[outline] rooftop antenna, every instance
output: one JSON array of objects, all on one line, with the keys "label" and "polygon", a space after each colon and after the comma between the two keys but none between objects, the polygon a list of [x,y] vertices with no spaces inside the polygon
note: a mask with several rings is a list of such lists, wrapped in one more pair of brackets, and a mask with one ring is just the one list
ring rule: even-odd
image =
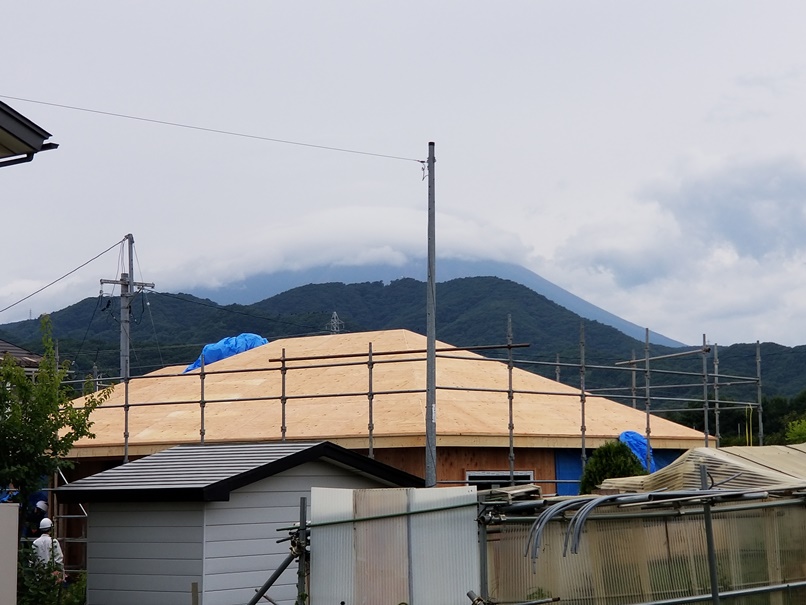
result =
[{"label": "rooftop antenna", "polygon": [[329,330],[331,334],[338,334],[345,325],[343,321],[339,318],[336,311],[334,311],[329,322],[325,327]]}]

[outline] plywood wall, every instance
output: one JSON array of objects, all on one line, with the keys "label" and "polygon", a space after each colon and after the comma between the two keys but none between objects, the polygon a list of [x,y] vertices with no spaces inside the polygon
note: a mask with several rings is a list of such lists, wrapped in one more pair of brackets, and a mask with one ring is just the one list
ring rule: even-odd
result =
[{"label": "plywood wall", "polygon": [[[509,451],[504,448],[488,448],[484,447],[458,448],[437,448],[437,480],[441,482],[464,482],[468,471],[509,471]],[[515,448],[515,471],[532,471],[536,480],[556,480],[553,450],[548,449],[526,448]],[[423,448],[375,449],[375,459],[415,475],[423,476],[425,469],[425,453]],[[542,484],[544,491],[555,492],[555,487],[553,483]]]}]

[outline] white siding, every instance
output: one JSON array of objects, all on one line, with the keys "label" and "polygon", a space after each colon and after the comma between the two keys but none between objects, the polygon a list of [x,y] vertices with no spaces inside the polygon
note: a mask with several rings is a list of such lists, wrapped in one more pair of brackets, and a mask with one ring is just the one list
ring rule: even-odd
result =
[{"label": "white siding", "polygon": [[92,503],[88,518],[88,605],[187,605],[191,603],[191,586],[195,581],[202,590],[203,508],[201,503]]},{"label": "white siding", "polygon": [[[291,526],[299,520],[300,497],[307,497],[310,510],[310,487],[370,488],[381,487],[378,483],[333,465],[321,462],[310,462],[232,492],[229,502],[215,502],[206,504],[204,517],[205,535],[204,588],[203,605],[243,605],[248,602],[289,553],[289,542],[276,543],[278,539],[287,537],[287,532],[279,532],[279,528]],[[293,563],[266,594],[282,605],[293,605],[296,597],[297,565]]]}]

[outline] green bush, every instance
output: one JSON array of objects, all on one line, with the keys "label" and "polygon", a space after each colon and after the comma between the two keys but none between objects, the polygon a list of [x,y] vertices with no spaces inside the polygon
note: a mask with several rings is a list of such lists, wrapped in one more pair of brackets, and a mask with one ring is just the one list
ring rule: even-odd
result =
[{"label": "green bush", "polygon": [[789,422],[786,428],[786,444],[800,444],[806,442],[806,420],[802,419],[800,419]]},{"label": "green bush", "polygon": [[648,474],[643,466],[627,445],[619,441],[609,441],[595,450],[586,464],[580,483],[580,494],[589,494],[606,479],[611,478],[625,477]]}]

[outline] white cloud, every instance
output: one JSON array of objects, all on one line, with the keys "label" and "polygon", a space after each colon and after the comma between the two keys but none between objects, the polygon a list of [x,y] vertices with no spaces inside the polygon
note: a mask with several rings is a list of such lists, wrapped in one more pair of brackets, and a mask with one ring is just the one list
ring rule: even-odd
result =
[{"label": "white cloud", "polygon": [[[696,341],[703,331],[724,342],[761,339],[791,344],[806,343],[804,255],[806,164],[804,4],[791,2],[770,7],[742,0],[730,4],[621,2],[471,4],[410,2],[403,6],[351,2],[268,3],[247,0],[227,8],[184,1],[111,4],[90,0],[84,12],[58,3],[17,3],[8,7],[7,48],[28,48],[24,59],[4,61],[1,93],[264,137],[422,159],[429,140],[437,141],[437,247],[439,256],[524,262],[561,286],[614,313],[681,340]],[[395,263],[426,256],[426,192],[419,164],[134,121],[5,99],[53,134],[60,147],[27,165],[0,169],[3,235],[0,245],[0,309],[74,268],[131,231],[137,239],[137,277],[167,291],[227,283],[255,272],[329,264]],[[1,323],[60,308],[97,292],[100,278],[112,278],[120,268],[116,250],[0,318]]]},{"label": "white cloud", "polygon": [[795,158],[789,157],[780,159],[726,162],[718,168],[693,174],[681,175],[673,185],[660,185],[646,189],[642,195],[667,209],[676,219],[683,237],[697,246],[729,244],[741,255],[759,259],[769,255],[793,256],[806,247],[802,234],[806,225],[806,166]]},{"label": "white cloud", "polygon": [[576,284],[575,293],[632,321],[681,340],[697,343],[696,334],[713,332],[714,339],[723,342],[765,340],[794,344],[805,336],[797,327],[806,308],[797,302],[806,291],[806,214],[806,169],[796,158],[687,163],[688,167],[674,172],[674,177],[642,188],[628,217],[617,215],[607,222],[580,228],[554,258],[559,283]]}]

